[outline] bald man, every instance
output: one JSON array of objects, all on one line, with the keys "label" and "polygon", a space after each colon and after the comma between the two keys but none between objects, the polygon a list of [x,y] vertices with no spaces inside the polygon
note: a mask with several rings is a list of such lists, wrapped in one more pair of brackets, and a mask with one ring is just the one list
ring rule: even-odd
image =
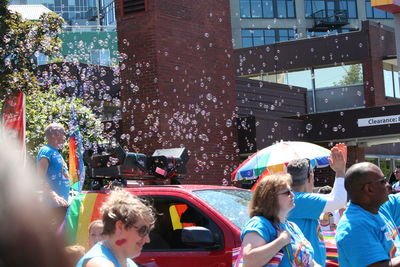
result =
[{"label": "bald man", "polygon": [[350,201],[344,214],[337,227],[336,238],[339,256],[339,266],[344,267],[362,267],[366,266],[373,267],[393,266],[400,267],[400,241],[396,227],[391,214],[387,209],[381,209],[381,207],[388,199],[388,185],[384,176],[379,167],[371,163],[363,162],[354,165],[348,169],[345,175],[345,185]]}]

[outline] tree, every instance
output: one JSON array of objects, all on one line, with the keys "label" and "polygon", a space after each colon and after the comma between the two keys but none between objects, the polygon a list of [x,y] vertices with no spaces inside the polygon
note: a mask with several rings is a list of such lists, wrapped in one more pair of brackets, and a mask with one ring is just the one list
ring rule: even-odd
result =
[{"label": "tree", "polygon": [[19,91],[29,94],[39,89],[38,82],[35,75],[36,63],[36,57],[41,53],[50,57],[58,57],[62,42],[58,36],[61,32],[61,28],[64,21],[60,16],[54,13],[42,14],[38,21],[34,21],[22,20],[21,15],[17,13],[10,12],[7,7],[8,0],[0,1],[0,96],[3,101],[7,94]]},{"label": "tree", "polygon": [[9,94],[22,91],[26,94],[26,134],[27,150],[31,157],[35,157],[38,150],[44,142],[44,129],[50,122],[60,122],[67,127],[70,119],[71,102],[75,103],[78,119],[85,144],[102,140],[102,125],[90,108],[84,106],[81,99],[61,95],[57,93],[53,85],[48,90],[43,90],[36,76],[36,59],[40,52],[54,59],[59,59],[62,42],[58,36],[61,32],[61,28],[64,21],[60,16],[54,13],[43,14],[38,21],[24,21],[19,14],[10,12],[7,8],[8,0],[0,2],[0,108],[2,107],[5,97]]},{"label": "tree", "polygon": [[334,83],[335,86],[346,85],[356,84],[359,83],[363,83],[363,79],[362,75],[361,64],[355,64],[350,66],[346,74],[343,78],[343,79],[336,83]]},{"label": "tree", "polygon": [[[103,132],[103,126],[101,122],[95,115],[90,108],[84,106],[81,99],[66,97],[62,97],[55,92],[55,90],[50,90],[46,92],[37,91],[37,93],[28,95],[26,101],[26,119],[27,123],[26,128],[26,139],[28,151],[33,158],[36,156],[39,149],[45,142],[44,135],[44,129],[50,122],[58,122],[63,124],[67,128],[70,121],[71,103],[74,103],[78,117],[78,120],[83,138],[83,143],[87,145],[96,142],[101,142],[103,139],[101,135]],[[67,152],[68,148],[64,147],[65,152]]]}]

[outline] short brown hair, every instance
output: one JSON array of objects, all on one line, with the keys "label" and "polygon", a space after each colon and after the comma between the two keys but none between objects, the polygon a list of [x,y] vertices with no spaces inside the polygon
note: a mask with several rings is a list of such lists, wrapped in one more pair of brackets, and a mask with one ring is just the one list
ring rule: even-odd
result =
[{"label": "short brown hair", "polygon": [[258,183],[252,197],[249,207],[249,211],[250,217],[258,216],[262,216],[270,220],[274,223],[278,223],[279,221],[278,215],[279,209],[278,197],[277,193],[282,190],[286,189],[288,185],[290,186],[292,180],[290,174],[281,174],[277,175],[271,175],[266,177]]},{"label": "short brown hair", "polygon": [[126,229],[130,228],[137,222],[139,218],[143,219],[151,225],[155,224],[155,214],[153,208],[146,203],[141,199],[135,196],[128,192],[121,189],[116,189],[110,193],[108,198],[101,207],[101,211],[103,215],[102,220],[104,225],[103,230],[103,235],[110,235],[115,233],[115,225],[117,221],[122,221]]}]

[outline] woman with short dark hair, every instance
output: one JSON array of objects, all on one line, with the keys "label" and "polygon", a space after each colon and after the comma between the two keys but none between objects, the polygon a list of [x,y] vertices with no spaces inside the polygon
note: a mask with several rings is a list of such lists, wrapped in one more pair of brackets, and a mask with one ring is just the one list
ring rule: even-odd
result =
[{"label": "woman with short dark hair", "polygon": [[294,207],[293,194],[290,187],[291,181],[291,177],[288,173],[284,175],[275,175],[269,176],[260,181],[255,190],[249,207],[250,215],[250,220],[246,224],[242,231],[243,267],[254,266],[320,266],[313,260],[313,249],[311,245],[305,238],[300,229],[293,223],[286,220],[289,211]]},{"label": "woman with short dark hair", "polygon": [[76,267],[134,267],[138,266],[130,259],[139,256],[144,244],[150,242],[149,233],[155,222],[155,217],[153,209],[137,197],[125,191],[119,189],[112,192],[101,208],[103,225],[103,234],[104,240],[99,242],[90,249],[78,263]]}]

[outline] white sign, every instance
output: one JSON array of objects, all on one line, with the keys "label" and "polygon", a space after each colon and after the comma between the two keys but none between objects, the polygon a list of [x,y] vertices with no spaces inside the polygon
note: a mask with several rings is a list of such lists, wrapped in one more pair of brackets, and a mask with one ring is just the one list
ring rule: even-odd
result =
[{"label": "white sign", "polygon": [[392,124],[396,124],[400,123],[400,114],[398,115],[387,116],[375,117],[358,119],[357,123],[358,125],[358,127],[363,127],[374,126]]}]

